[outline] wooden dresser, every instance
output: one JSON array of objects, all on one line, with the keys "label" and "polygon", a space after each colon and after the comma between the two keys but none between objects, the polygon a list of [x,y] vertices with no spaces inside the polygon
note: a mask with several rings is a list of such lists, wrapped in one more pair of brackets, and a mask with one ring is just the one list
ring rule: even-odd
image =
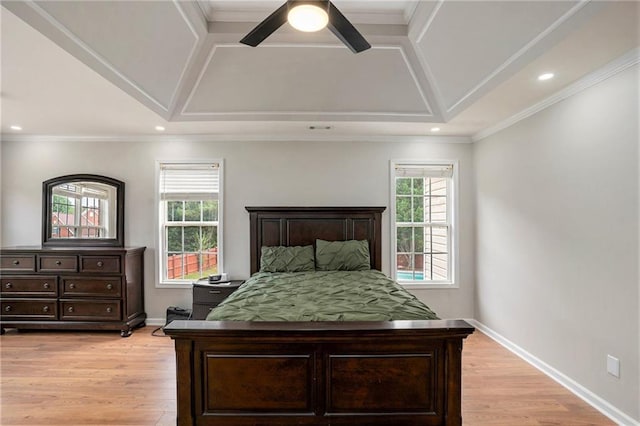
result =
[{"label": "wooden dresser", "polygon": [[36,247],[12,247],[0,249],[0,329],[3,334],[7,328],[30,329],[65,329],[120,330],[122,338],[130,336],[133,328],[145,325],[144,301],[143,256],[146,247],[125,248],[63,247],[48,248]]}]

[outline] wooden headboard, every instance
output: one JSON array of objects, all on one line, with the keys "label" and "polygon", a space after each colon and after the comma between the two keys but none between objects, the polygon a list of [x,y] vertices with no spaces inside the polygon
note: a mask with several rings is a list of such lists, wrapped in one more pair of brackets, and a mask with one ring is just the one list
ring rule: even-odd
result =
[{"label": "wooden headboard", "polygon": [[261,246],[288,246],[315,245],[315,239],[321,239],[331,241],[358,240],[368,240],[369,244],[371,263],[371,268],[381,270],[381,216],[386,207],[245,207],[250,214],[250,250],[251,274],[260,271]]}]

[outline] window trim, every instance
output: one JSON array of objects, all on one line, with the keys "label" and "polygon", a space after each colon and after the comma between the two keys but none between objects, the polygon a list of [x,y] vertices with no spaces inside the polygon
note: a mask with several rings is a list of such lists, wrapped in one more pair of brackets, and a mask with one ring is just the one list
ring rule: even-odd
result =
[{"label": "window trim", "polygon": [[163,281],[163,270],[164,236],[162,222],[160,218],[163,212],[162,205],[162,200],[160,192],[160,176],[162,164],[194,164],[192,165],[217,163],[219,165],[218,178],[219,184],[218,203],[218,274],[224,273],[224,199],[224,159],[220,158],[216,159],[195,159],[179,160],[173,159],[167,160],[157,159],[155,162],[155,205],[154,209],[155,213],[155,246],[157,253],[156,257],[155,278],[155,288],[169,288],[191,289],[193,280],[181,280]]},{"label": "window trim", "polygon": [[[390,235],[391,273],[391,277],[401,285],[409,289],[446,289],[459,288],[459,234],[458,230],[459,190],[459,160],[451,160],[447,159],[433,160],[398,159],[390,161],[389,174]],[[395,279],[397,275],[396,210],[396,193],[395,172],[396,166],[409,165],[425,166],[451,164],[453,168],[451,189],[449,199],[451,204],[448,212],[451,216],[450,221],[450,242],[451,246],[449,250],[450,255],[451,281],[403,281]]]}]

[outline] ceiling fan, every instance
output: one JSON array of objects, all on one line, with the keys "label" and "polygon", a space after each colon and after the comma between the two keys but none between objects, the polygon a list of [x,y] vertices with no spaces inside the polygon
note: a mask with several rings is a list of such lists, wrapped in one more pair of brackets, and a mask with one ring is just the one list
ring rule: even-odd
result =
[{"label": "ceiling fan", "polygon": [[254,47],[261,43],[287,21],[296,29],[307,32],[318,31],[326,26],[348,47],[356,54],[372,47],[344,15],[328,0],[289,0],[259,24],[239,42]]}]

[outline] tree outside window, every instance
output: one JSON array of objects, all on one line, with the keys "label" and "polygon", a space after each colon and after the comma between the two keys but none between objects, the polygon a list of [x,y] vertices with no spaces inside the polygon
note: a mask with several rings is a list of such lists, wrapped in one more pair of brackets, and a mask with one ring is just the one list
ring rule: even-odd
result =
[{"label": "tree outside window", "polygon": [[172,163],[159,163],[160,211],[160,237],[161,241],[160,260],[161,284],[189,284],[196,279],[208,275],[221,273],[220,237],[221,233],[221,164],[217,162]]},{"label": "tree outside window", "polygon": [[451,204],[452,165],[395,164],[394,169],[393,194],[395,205],[394,219],[395,225],[395,263],[396,279],[401,282],[451,283],[451,249],[452,233],[450,208]]}]

